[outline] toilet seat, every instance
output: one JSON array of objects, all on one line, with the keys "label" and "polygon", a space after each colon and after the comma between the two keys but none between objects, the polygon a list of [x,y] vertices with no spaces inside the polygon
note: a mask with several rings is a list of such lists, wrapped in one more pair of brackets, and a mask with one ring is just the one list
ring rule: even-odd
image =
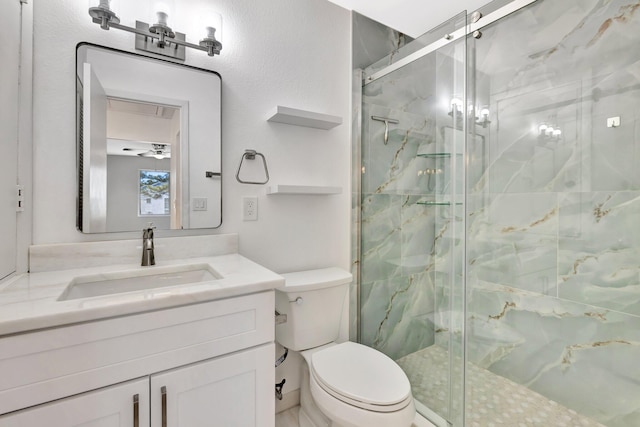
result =
[{"label": "toilet seat", "polygon": [[310,358],[310,374],[320,388],[335,398],[345,403],[365,410],[377,412],[393,412],[401,410],[409,405],[413,400],[409,381],[402,369],[391,359],[382,353],[366,346],[351,342],[347,342],[340,344],[334,345],[313,353]]}]

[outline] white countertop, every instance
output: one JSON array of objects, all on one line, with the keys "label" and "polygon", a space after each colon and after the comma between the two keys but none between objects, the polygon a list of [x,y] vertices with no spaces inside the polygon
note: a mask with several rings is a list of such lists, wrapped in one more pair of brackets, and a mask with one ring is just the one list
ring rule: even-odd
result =
[{"label": "white countertop", "polygon": [[[162,261],[156,261],[156,266],[142,267],[138,264],[124,264],[33,273],[20,275],[0,284],[0,336],[77,323],[156,310],[271,290],[284,284],[284,278],[238,254],[232,254]],[[58,299],[72,279],[79,276],[95,275],[125,271],[135,275],[139,273],[147,273],[157,267],[193,264],[207,264],[221,276],[219,279],[203,282],[93,297],[59,301]]]}]

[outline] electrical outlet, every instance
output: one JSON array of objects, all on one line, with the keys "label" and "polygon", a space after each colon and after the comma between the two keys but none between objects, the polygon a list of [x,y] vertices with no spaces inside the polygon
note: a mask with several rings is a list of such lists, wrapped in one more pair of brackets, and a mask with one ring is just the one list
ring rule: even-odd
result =
[{"label": "electrical outlet", "polygon": [[247,196],[243,198],[243,206],[242,215],[243,221],[254,221],[258,219],[258,200],[256,196]]}]

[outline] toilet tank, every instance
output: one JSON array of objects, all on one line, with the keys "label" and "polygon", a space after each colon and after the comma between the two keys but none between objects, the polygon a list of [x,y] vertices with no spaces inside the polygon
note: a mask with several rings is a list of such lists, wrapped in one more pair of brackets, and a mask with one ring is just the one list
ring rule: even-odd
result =
[{"label": "toilet tank", "polygon": [[286,323],[276,324],[276,341],[285,347],[295,351],[300,351],[333,342],[338,336],[345,298],[353,276],[348,272],[338,268],[321,269],[282,274],[285,279],[285,286],[276,289],[275,309],[278,313],[287,315]]}]

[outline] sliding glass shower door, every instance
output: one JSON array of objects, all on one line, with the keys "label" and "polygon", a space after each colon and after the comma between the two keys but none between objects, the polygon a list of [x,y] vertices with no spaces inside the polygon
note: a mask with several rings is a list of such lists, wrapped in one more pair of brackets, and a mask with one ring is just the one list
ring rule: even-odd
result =
[{"label": "sliding glass shower door", "polygon": [[[436,46],[419,58],[382,75],[376,74],[381,64],[375,64],[365,72],[373,78],[366,80],[362,95],[361,197],[360,316],[360,341],[385,353],[398,362],[408,375],[419,411],[445,427],[449,422],[461,426],[464,406],[464,369],[463,340],[464,314],[463,263],[456,253],[463,251],[464,233],[464,178],[463,171],[466,100],[466,40],[466,13],[462,13],[440,28]],[[417,39],[409,52],[398,52],[406,57],[428,43]],[[444,35],[457,33],[458,40],[450,41]]]},{"label": "sliding glass shower door", "polygon": [[476,116],[474,127],[481,140],[475,141],[478,156],[469,156],[467,175],[467,355],[466,398],[467,426],[508,425],[598,426],[627,427],[640,425],[640,167],[640,48],[640,6],[637,1],[566,1],[540,0],[481,29],[481,38],[475,40],[475,105],[489,114]]}]

